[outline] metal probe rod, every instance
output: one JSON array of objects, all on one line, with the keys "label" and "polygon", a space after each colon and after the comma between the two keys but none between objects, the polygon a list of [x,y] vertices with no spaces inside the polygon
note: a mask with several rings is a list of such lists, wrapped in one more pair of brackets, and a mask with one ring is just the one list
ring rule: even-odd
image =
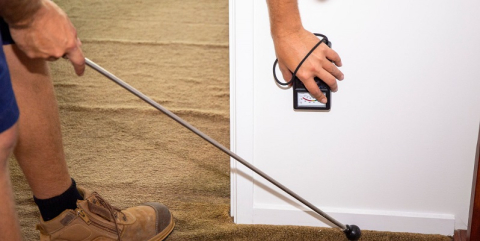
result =
[{"label": "metal probe rod", "polygon": [[112,74],[89,59],[85,57],[86,65],[87,65],[100,73],[116,83],[154,107],[170,117],[171,118],[213,145],[235,159],[248,168],[264,178],[302,203],[335,225],[343,231],[347,229],[345,225],[339,222],[322,211],[309,202],[304,199],[257,168],[242,158],[219,143],[193,126],[148,97],[139,91]]}]

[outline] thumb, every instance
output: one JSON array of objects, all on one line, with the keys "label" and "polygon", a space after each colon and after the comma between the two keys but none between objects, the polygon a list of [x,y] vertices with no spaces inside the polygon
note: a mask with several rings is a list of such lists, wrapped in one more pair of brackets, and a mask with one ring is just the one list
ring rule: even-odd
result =
[{"label": "thumb", "polygon": [[[286,83],[287,82],[291,80],[293,76],[291,71],[288,69],[286,65],[279,61],[279,67],[283,77]],[[294,83],[289,84],[291,85]]]}]

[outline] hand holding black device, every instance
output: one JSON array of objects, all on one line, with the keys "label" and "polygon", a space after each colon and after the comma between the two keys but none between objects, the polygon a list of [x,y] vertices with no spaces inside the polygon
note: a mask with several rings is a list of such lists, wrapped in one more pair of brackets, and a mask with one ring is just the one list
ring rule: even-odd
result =
[{"label": "hand holding black device", "polygon": [[299,109],[322,110],[330,110],[331,106],[331,92],[330,88],[324,81],[317,77],[314,78],[315,81],[320,90],[321,90],[328,100],[326,104],[320,102],[313,97],[304,86],[303,82],[296,77],[296,73],[303,63],[314,50],[322,43],[326,43],[327,46],[331,48],[331,43],[325,35],[315,33],[316,36],[323,37],[310,51],[299,64],[295,70],[292,74],[292,79],[285,83],[280,82],[276,76],[276,66],[278,62],[278,59],[274,61],[273,70],[274,77],[277,83],[284,86],[289,85],[293,83],[293,97],[294,109]]}]

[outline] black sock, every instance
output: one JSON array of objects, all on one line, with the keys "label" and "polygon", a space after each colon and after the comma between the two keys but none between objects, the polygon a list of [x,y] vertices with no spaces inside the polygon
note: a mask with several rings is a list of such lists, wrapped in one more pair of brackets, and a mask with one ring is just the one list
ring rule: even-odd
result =
[{"label": "black sock", "polygon": [[44,221],[48,221],[56,217],[64,211],[68,209],[76,209],[76,204],[77,200],[81,200],[83,199],[76,187],[76,184],[72,177],[72,184],[65,192],[58,196],[53,197],[48,199],[38,199],[34,196],[34,200],[38,207],[40,211],[42,217]]}]

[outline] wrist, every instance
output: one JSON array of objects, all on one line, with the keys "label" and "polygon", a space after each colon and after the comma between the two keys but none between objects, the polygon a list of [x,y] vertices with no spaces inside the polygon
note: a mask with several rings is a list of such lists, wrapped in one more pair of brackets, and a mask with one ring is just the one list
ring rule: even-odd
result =
[{"label": "wrist", "polygon": [[303,25],[300,23],[296,24],[288,23],[289,24],[278,25],[275,27],[272,26],[271,31],[271,35],[273,39],[275,39],[289,36],[296,35],[297,35],[303,31],[304,31]]}]

